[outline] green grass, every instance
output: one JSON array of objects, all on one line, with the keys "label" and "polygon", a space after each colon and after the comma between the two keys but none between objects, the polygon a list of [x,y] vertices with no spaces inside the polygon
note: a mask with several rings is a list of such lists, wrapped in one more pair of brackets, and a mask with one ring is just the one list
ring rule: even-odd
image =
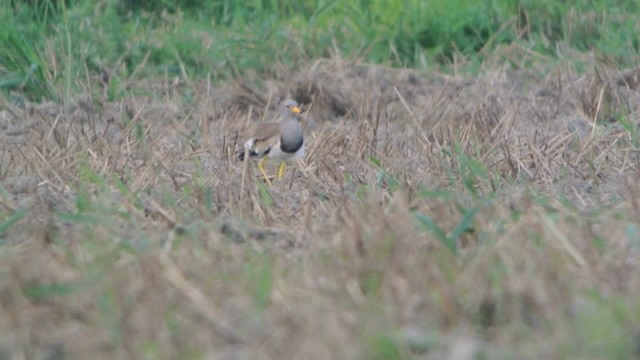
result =
[{"label": "green grass", "polygon": [[[394,1],[368,0],[330,1],[306,0],[301,2],[256,0],[239,2],[230,0],[173,2],[169,1],[116,1],[98,2],[94,0],[59,2],[44,0],[32,2],[12,0],[2,4],[0,35],[0,89],[14,97],[34,100],[68,98],[74,89],[96,86],[85,82],[94,74],[111,73],[114,81],[163,75],[194,77],[212,74],[214,80],[223,80],[244,75],[249,70],[270,74],[276,62],[295,68],[309,59],[328,56],[336,50],[345,57],[401,67],[429,68],[446,66],[464,59],[471,64],[480,63],[495,48],[516,43],[545,54],[556,55],[558,43],[582,51],[592,51],[611,62],[622,64],[636,64],[639,45],[635,14],[640,2],[591,0],[566,4],[554,1],[459,0],[451,1],[398,0]],[[110,98],[116,98],[113,87],[118,85],[110,82]]]}]

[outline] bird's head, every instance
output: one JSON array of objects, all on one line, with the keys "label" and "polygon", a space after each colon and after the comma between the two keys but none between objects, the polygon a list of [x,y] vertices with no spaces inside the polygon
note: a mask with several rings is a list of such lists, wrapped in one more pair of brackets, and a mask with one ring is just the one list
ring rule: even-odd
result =
[{"label": "bird's head", "polygon": [[282,115],[286,118],[293,116],[294,117],[300,114],[301,110],[298,103],[295,100],[289,99],[283,102],[281,106],[281,111]]}]

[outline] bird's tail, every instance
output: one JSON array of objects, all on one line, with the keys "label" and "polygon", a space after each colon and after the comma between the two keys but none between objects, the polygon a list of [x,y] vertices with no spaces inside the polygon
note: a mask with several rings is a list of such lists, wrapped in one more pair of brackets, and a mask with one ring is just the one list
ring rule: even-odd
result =
[{"label": "bird's tail", "polygon": [[[236,155],[238,160],[240,161],[244,161],[245,157],[245,149],[241,149],[236,151]],[[258,156],[258,152],[257,154],[254,150],[249,150],[248,153],[249,157],[253,157]]]},{"label": "bird's tail", "polygon": [[241,149],[237,151],[236,150],[237,159],[240,161],[244,161],[245,155],[245,149]]}]

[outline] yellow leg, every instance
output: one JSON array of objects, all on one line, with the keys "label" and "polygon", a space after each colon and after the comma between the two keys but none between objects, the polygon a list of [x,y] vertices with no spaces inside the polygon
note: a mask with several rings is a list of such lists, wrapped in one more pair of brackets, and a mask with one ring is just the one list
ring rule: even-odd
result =
[{"label": "yellow leg", "polygon": [[281,179],[283,175],[285,166],[285,162],[283,161],[281,161],[281,162],[278,169],[277,176],[278,179]]},{"label": "yellow leg", "polygon": [[263,163],[268,159],[265,157],[258,163],[258,168],[262,174],[266,183],[270,186],[272,185],[263,167]]}]

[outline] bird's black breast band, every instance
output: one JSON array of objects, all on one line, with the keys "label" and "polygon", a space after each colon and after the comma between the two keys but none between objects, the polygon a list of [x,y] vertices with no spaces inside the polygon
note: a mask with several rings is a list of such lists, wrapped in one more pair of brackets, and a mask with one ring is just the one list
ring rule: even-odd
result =
[{"label": "bird's black breast band", "polygon": [[280,147],[283,152],[290,154],[292,154],[298,151],[302,146],[304,142],[303,138],[301,137],[298,141],[290,143],[285,142],[283,138],[281,138],[281,142]]}]

